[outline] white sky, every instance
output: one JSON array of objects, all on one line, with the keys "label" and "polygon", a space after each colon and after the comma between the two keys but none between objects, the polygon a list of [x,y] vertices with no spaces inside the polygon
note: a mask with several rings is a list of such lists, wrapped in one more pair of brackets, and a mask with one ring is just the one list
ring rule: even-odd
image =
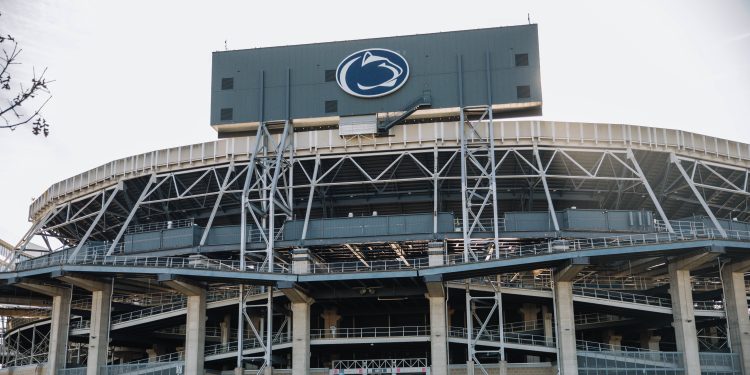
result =
[{"label": "white sky", "polygon": [[637,124],[680,129],[750,142],[750,0],[600,1],[371,1],[206,1],[108,1],[0,0],[0,34],[13,34],[24,49],[22,69],[47,67],[53,96],[44,113],[52,125],[50,138],[33,137],[28,129],[0,132],[0,238],[15,244],[28,228],[27,215],[29,203],[52,183],[115,159],[160,148],[214,140],[216,135],[209,125],[211,51],[224,49],[224,40],[234,49],[446,31],[527,23],[527,12],[539,26],[544,106],[544,119]]}]

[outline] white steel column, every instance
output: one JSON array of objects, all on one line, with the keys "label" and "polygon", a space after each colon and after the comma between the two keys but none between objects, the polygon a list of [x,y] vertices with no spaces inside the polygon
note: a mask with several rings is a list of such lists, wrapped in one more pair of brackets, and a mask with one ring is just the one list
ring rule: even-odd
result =
[{"label": "white steel column", "polygon": [[714,225],[722,237],[727,237],[726,233],[724,229],[720,224],[700,193],[697,189],[691,177],[687,173],[674,153],[673,152],[670,156],[672,163],[674,163],[677,168],[695,196]]},{"label": "white steel column", "polygon": [[631,161],[640,179],[657,211],[665,225],[669,233],[675,233],[668,219],[650,185],[638,162],[637,161],[631,148],[627,148],[627,156]]},{"label": "white steel column", "polygon": [[559,232],[560,230],[559,224],[557,219],[555,210],[554,206],[549,189],[546,176],[546,169],[542,164],[537,144],[534,143],[533,153],[536,160],[539,175],[542,182],[545,194],[548,204],[548,208],[555,231]]}]

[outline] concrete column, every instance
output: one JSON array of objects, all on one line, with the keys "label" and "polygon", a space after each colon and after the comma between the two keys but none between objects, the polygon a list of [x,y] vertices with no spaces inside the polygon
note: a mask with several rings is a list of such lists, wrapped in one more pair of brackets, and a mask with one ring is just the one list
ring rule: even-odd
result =
[{"label": "concrete column", "polygon": [[576,345],[576,337],[574,319],[574,312],[572,288],[572,281],[554,281],[553,291],[555,300],[555,323],[557,331],[558,364],[560,370],[559,375],[574,375],[578,373]]},{"label": "concrete column", "polygon": [[[673,311],[673,326],[675,330],[675,338],[678,352],[683,352],[685,375],[701,375],[699,356],[699,348],[696,329],[692,293],[692,288],[690,278],[690,271],[685,269],[679,269],[676,263],[670,262],[669,266],[671,302]],[[744,318],[747,319],[747,311]]]},{"label": "concrete column", "polygon": [[750,319],[748,319],[748,306],[746,294],[744,276],[743,272],[734,272],[733,268],[725,267],[722,271],[722,276],[724,284],[724,294],[726,302],[725,308],[729,333],[729,341],[732,352],[739,354],[743,374],[750,374]]},{"label": "concrete column", "polygon": [[69,326],[70,320],[71,289],[64,289],[66,292],[53,296],[53,300],[51,320],[51,327],[49,345],[47,372],[50,375],[56,375],[59,369],[65,369],[67,358]]},{"label": "concrete column", "polygon": [[448,375],[447,343],[447,326],[445,306],[445,296],[428,296],[430,316],[430,337],[431,359],[431,374],[436,375]]},{"label": "concrete column", "polygon": [[620,351],[621,347],[622,335],[618,335],[613,332],[612,330],[608,330],[605,335],[605,339],[606,341],[610,346],[613,351]]},{"label": "concrete column", "polygon": [[519,313],[521,313],[524,322],[534,322],[538,321],[538,315],[541,310],[538,305],[530,303],[524,303],[520,309],[519,308]]},{"label": "concrete column", "polygon": [[206,309],[206,292],[201,288],[201,292],[196,294],[187,296],[186,336],[185,341],[185,374],[203,374],[204,364],[205,331]]},{"label": "concrete column", "polygon": [[641,332],[641,336],[640,340],[641,344],[641,348],[650,350],[655,351],[660,351],[660,346],[661,336],[654,336],[650,331],[646,331],[642,333]]},{"label": "concrete column", "polygon": [[150,349],[146,349],[146,352],[148,359],[149,362],[153,362],[155,361],[158,354],[157,350],[154,348],[148,348]]},{"label": "concrete column", "polygon": [[310,369],[310,303],[306,301],[291,302],[292,314],[292,334],[293,338],[292,345],[292,375],[305,375],[309,373]]},{"label": "concrete column", "polygon": [[[538,316],[541,309],[538,305],[530,303],[524,303],[519,310],[522,316],[522,320],[525,322],[526,328],[530,329],[534,328],[538,320]],[[537,363],[541,361],[541,357],[534,355],[526,355],[526,362],[531,363]]]},{"label": "concrete column", "polygon": [[57,278],[79,288],[84,289],[92,293],[92,303],[89,340],[88,349],[87,366],[86,375],[99,375],[102,366],[106,365],[109,346],[109,338],[111,307],[111,301],[113,289],[111,280],[101,279],[103,280],[88,277],[63,274]]},{"label": "concrete column", "polygon": [[553,319],[553,314],[547,310],[549,310],[547,306],[543,306],[542,309],[543,324],[544,330],[545,342],[549,345],[554,344]]},{"label": "concrete column", "polygon": [[24,281],[16,284],[18,286],[25,289],[52,297],[52,305],[50,329],[50,336],[48,354],[48,360],[46,368],[46,374],[51,375],[57,375],[58,370],[65,368],[67,360],[68,340],[72,290],[67,288],[46,285],[30,281]]},{"label": "concrete column", "polygon": [[185,374],[191,374],[199,375],[204,374],[204,369],[206,313],[206,307],[207,301],[205,288],[191,281],[170,278],[163,281],[171,288],[187,297],[186,317],[185,358]]},{"label": "concrete column", "polygon": [[431,267],[441,266],[444,265],[444,242],[429,242],[428,245],[428,265]]},{"label": "concrete column", "polygon": [[92,301],[91,320],[89,340],[89,349],[87,363],[87,375],[99,375],[101,367],[107,365],[107,358],[109,343],[109,336],[111,309],[112,287],[112,283],[102,283],[102,290],[96,290],[92,292]]},{"label": "concrete column", "polygon": [[223,319],[220,323],[220,335],[221,335],[220,339],[223,346],[227,346],[230,340],[231,332],[231,314],[226,314]]},{"label": "concrete column", "polygon": [[292,270],[294,274],[306,274],[310,272],[310,253],[309,249],[305,248],[299,249],[292,249]]},{"label": "concrete column", "polygon": [[330,308],[324,310],[321,316],[324,320],[325,338],[331,338],[335,337],[334,331],[339,328],[339,322],[341,317],[337,312],[337,308]]}]

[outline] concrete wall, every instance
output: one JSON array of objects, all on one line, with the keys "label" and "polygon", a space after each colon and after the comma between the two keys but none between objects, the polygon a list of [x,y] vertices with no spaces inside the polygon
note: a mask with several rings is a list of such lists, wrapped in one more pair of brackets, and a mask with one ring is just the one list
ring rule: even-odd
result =
[{"label": "concrete wall", "polygon": [[0,369],[0,375],[42,375],[46,373],[46,364],[40,364],[38,365],[32,365]]}]

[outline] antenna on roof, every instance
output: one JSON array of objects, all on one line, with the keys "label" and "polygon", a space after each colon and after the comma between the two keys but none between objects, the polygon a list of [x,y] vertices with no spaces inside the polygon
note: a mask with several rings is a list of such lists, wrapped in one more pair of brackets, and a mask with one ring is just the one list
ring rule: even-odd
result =
[{"label": "antenna on roof", "polygon": [[227,51],[228,50],[227,41],[225,38],[225,51]]},{"label": "antenna on roof", "polygon": [[530,15],[530,13],[527,13],[527,15],[528,23],[531,24]]}]

